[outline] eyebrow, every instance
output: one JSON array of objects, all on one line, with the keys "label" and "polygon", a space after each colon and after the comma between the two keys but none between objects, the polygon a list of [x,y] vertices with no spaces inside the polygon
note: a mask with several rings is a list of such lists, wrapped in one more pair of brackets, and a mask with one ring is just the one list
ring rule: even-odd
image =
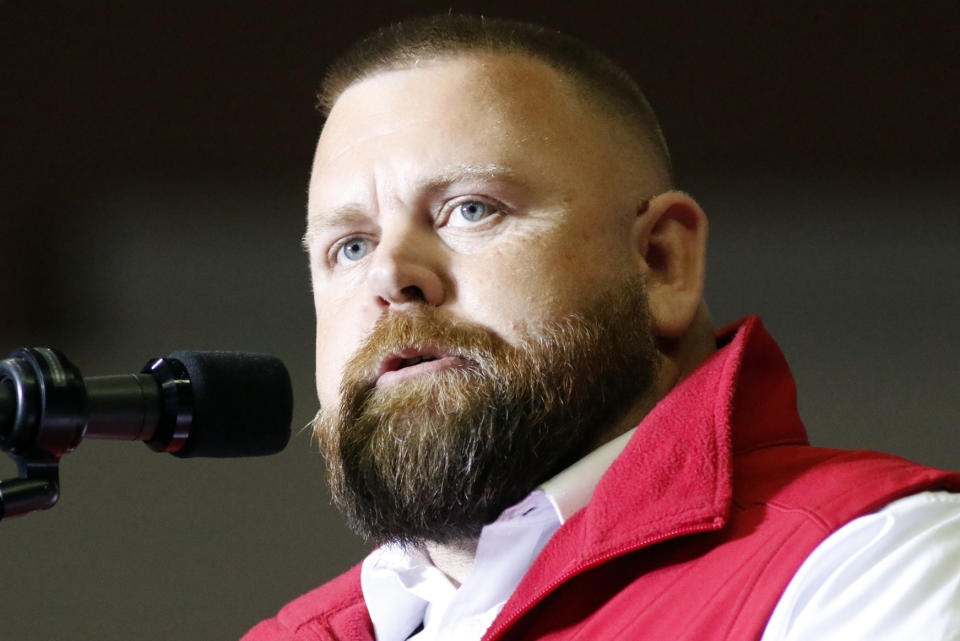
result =
[{"label": "eyebrow", "polygon": [[[485,165],[458,165],[450,167],[439,173],[417,182],[414,188],[418,194],[431,194],[439,192],[455,184],[470,181],[502,182],[509,184],[519,184],[520,180],[516,172],[505,166],[492,163]],[[358,203],[348,203],[308,217],[307,229],[302,239],[303,247],[309,252],[311,241],[326,231],[340,229],[357,225],[368,220],[369,216],[365,212],[364,206]]]},{"label": "eyebrow", "polygon": [[301,242],[304,249],[309,252],[313,241],[317,237],[328,231],[357,226],[368,219],[367,215],[363,213],[363,208],[358,204],[346,204],[317,216],[309,216],[307,224],[307,228]]},{"label": "eyebrow", "polygon": [[479,180],[514,182],[518,180],[518,176],[514,170],[502,165],[493,163],[485,165],[456,165],[445,170],[436,176],[422,182],[417,186],[421,189],[428,190],[441,188],[470,179]]}]

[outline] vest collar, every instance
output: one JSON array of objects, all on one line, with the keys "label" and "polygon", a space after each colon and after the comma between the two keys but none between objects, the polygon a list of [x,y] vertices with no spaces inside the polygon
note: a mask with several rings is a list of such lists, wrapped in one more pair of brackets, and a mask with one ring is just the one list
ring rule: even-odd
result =
[{"label": "vest collar", "polygon": [[796,409],[796,389],[784,356],[755,315],[718,332],[720,349],[666,395],[642,421],[627,446],[599,482],[591,502],[579,515],[585,547],[605,556],[617,548],[670,538],[677,532],[722,528],[726,523],[732,496],[732,454],[780,443],[806,443],[806,435]]}]

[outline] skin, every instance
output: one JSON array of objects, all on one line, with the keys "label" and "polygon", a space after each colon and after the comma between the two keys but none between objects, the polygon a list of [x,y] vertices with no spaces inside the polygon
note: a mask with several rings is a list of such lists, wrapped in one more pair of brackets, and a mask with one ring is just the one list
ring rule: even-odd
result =
[{"label": "skin", "polygon": [[[635,426],[658,399],[714,349],[711,324],[702,297],[707,218],[688,195],[668,190],[650,156],[630,131],[585,102],[565,76],[540,62],[519,56],[472,55],[424,62],[415,68],[380,73],[350,86],[335,103],[318,143],[310,186],[306,243],[309,251],[317,317],[317,390],[321,405],[332,408],[338,403],[341,371],[381,315],[419,305],[433,305],[451,318],[465,319],[489,328],[513,344],[526,328],[577,310],[600,290],[614,287],[630,274],[644,276],[662,356],[655,386],[639,394],[631,411],[604,430],[609,439]],[[464,580],[472,561],[474,541],[458,547],[429,548],[435,563],[457,582]],[[399,384],[419,371],[415,368],[381,384]],[[450,359],[438,367],[458,367],[457,359]]]}]

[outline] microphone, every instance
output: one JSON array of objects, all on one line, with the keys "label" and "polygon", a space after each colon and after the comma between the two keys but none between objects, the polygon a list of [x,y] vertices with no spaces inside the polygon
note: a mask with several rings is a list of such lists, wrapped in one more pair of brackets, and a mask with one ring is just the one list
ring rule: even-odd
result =
[{"label": "microphone", "polygon": [[75,448],[83,438],[142,440],[153,450],[168,452],[178,457],[235,457],[268,455],[281,451],[289,441],[293,401],[290,377],[282,361],[272,356],[252,353],[179,351],[149,361],[139,374],[82,378],[78,369],[60,352],[51,348],[19,348],[0,362],[0,447],[17,462],[19,478],[0,481],[0,519],[54,506],[59,497],[59,459]]},{"label": "microphone", "polygon": [[208,352],[176,351],[165,357],[150,360],[139,374],[81,378],[78,370],[59,351],[48,348],[16,349],[7,360],[0,361],[0,448],[12,453],[26,453],[39,449],[59,457],[75,448],[82,438],[141,440],[156,451],[165,451],[179,457],[234,457],[267,455],[281,451],[289,441],[292,415],[292,388],[288,372],[280,359],[264,354],[214,351]]}]

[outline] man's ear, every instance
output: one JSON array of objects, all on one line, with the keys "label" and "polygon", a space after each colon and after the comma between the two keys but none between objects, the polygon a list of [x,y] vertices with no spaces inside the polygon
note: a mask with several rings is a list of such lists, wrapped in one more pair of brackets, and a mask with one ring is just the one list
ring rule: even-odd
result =
[{"label": "man's ear", "polygon": [[650,199],[645,211],[641,210],[634,225],[632,242],[638,257],[647,268],[647,292],[656,335],[665,338],[677,338],[683,335],[692,323],[703,295],[708,224],[703,209],[689,196],[679,191],[670,191]]}]

